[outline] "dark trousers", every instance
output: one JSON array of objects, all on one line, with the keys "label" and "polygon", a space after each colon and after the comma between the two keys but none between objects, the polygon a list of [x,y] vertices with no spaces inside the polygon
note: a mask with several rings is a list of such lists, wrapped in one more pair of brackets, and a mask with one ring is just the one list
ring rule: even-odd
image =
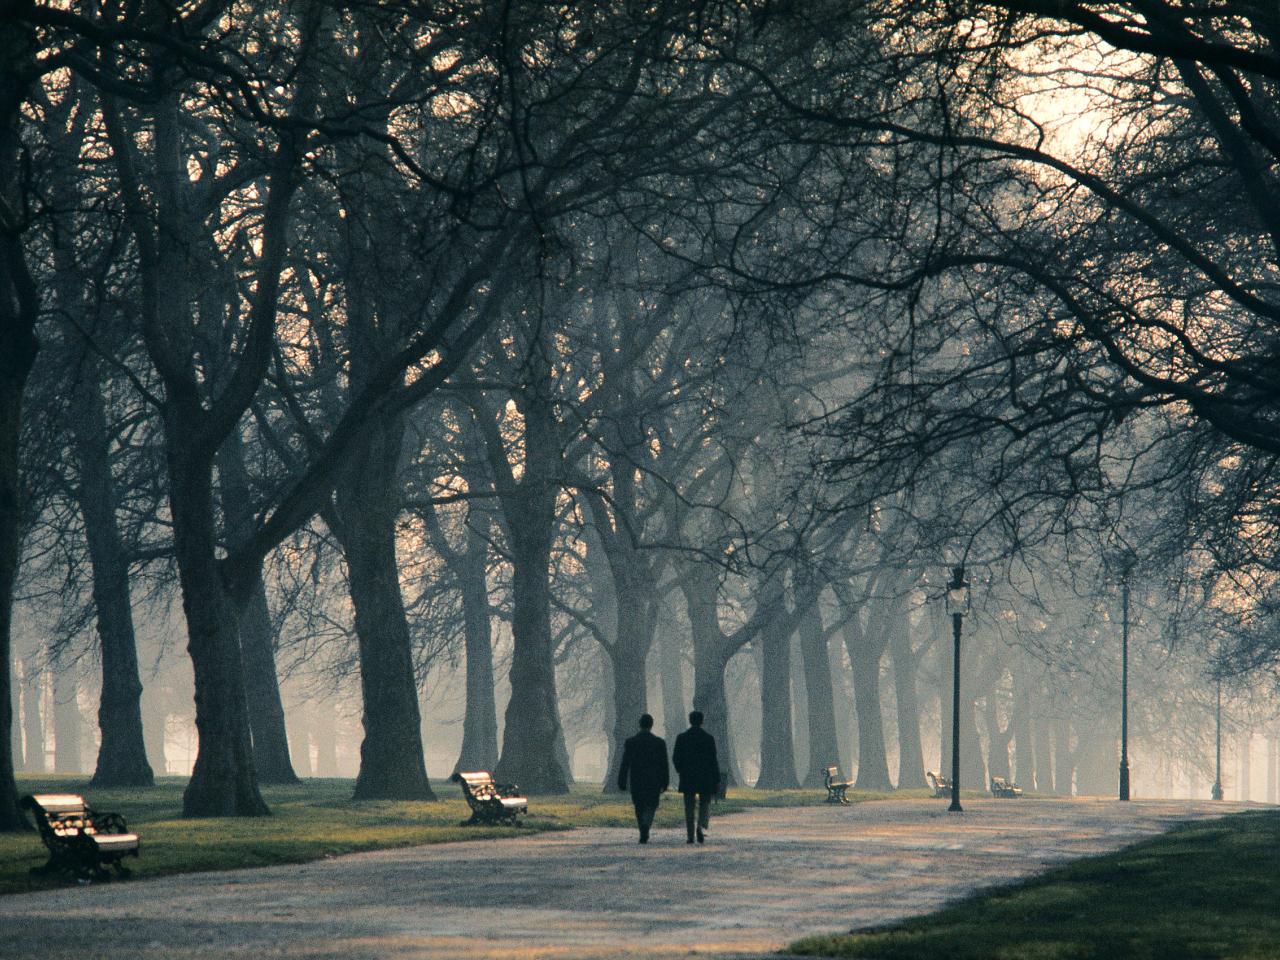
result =
[{"label": "dark trousers", "polygon": [[689,839],[693,839],[695,835],[695,802],[696,804],[696,826],[703,829],[708,828],[711,803],[714,793],[699,793],[685,792],[683,796],[687,835]]},{"label": "dark trousers", "polygon": [[633,795],[632,799],[636,819],[641,835],[647,837],[658,809],[659,801],[659,796],[639,796]]}]

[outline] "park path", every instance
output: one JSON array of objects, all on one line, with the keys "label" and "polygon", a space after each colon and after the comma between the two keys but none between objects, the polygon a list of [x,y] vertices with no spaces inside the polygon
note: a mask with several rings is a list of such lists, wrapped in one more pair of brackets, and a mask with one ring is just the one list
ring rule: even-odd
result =
[{"label": "park path", "polygon": [[182,960],[226,958],[301,960],[395,960],[589,958],[761,955],[805,934],[846,930],[924,913],[981,887],[1007,882],[1072,858],[1112,850],[1181,822],[1233,812],[1249,805],[1170,801],[974,800],[963,814],[948,815],[943,801],[885,801],[838,807],[760,809],[714,820],[706,846],[686,846],[681,831],[657,831],[650,846],[638,846],[633,831],[601,828],[359,854],[308,864],[90,886],[0,898],[0,958]]}]

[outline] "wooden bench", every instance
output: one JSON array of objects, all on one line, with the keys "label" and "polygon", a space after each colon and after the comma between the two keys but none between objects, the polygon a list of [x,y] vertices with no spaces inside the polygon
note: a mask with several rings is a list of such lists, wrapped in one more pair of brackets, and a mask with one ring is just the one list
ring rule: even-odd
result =
[{"label": "wooden bench", "polygon": [[824,772],[824,785],[827,791],[826,803],[850,804],[845,793],[854,784],[850,781],[838,780],[838,767],[833,765],[826,768]]},{"label": "wooden bench", "polygon": [[63,873],[84,881],[111,879],[105,868],[111,865],[119,876],[128,876],[131,872],[120,862],[124,856],[139,856],[139,836],[129,832],[124,819],[118,813],[100,813],[89,807],[81,796],[69,794],[41,794],[25,796],[20,803],[23,808],[32,811],[43,842],[50,855],[48,863],[31,869],[33,874]]},{"label": "wooden bench", "polygon": [[469,820],[463,821],[461,825],[497,825],[502,824],[517,825],[519,816],[527,812],[528,800],[520,795],[518,785],[496,783],[489,772],[457,772],[449,779],[460,784],[472,815]]},{"label": "wooden bench", "polygon": [[952,784],[950,780],[933,771],[926,772],[926,779],[930,787],[933,789],[935,798],[948,798],[951,796]]},{"label": "wooden bench", "polygon": [[1017,798],[1022,796],[1023,792],[1016,784],[1010,782],[1004,778],[998,777],[991,777],[990,790],[993,796],[1003,798]]}]

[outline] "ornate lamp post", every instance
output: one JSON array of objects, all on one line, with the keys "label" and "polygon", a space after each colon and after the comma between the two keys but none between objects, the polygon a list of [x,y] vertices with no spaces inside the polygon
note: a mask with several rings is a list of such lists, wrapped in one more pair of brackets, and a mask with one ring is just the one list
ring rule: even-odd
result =
[{"label": "ornate lamp post", "polygon": [[1211,799],[1220,802],[1223,798],[1223,791],[1221,771],[1221,678],[1215,680],[1216,689],[1215,694],[1216,699],[1215,714],[1215,781],[1211,790]]},{"label": "ornate lamp post", "polygon": [[1130,774],[1128,754],[1128,661],[1130,589],[1127,570],[1122,585],[1122,692],[1121,727],[1121,752],[1119,772],[1119,801],[1130,801]]},{"label": "ornate lamp post", "polygon": [[953,664],[953,706],[951,784],[951,799],[948,812],[962,812],[960,801],[960,695],[961,636],[963,616],[970,610],[970,595],[969,584],[965,581],[963,564],[952,568],[952,579],[947,585],[946,609],[952,620],[954,653]]}]

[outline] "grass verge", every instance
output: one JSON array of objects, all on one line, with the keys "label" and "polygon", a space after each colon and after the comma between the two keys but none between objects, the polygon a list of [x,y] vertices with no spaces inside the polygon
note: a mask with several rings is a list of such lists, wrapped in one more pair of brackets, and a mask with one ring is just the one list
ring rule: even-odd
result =
[{"label": "grass verge", "polygon": [[1185,960],[1208,958],[1247,960],[1280,957],[1280,814],[1260,811],[1184,826],[1116,853],[1077,861],[1016,885],[979,894],[939,913],[887,927],[838,936],[811,937],[791,945],[788,952],[803,955],[908,960],[942,957],[955,960]]},{"label": "grass verge", "polygon": [[[179,819],[185,778],[160,778],[152,789],[91,789],[82,777],[18,777],[19,793],[72,792],[85,795],[95,809],[120,812],[142,839],[141,858],[126,861],[137,877],[304,862],[359,851],[463,840],[506,837],[533,832],[591,826],[634,827],[634,817],[629,801],[616,795],[605,795],[593,784],[577,784],[568,796],[530,797],[530,813],[520,828],[459,826],[469,814],[456,784],[433,782],[437,802],[352,801],[353,781],[342,779],[310,779],[297,786],[262,788],[273,815],[265,818]],[[29,876],[29,870],[47,859],[36,832],[20,835],[0,834],[0,894],[35,890],[65,882],[54,878]],[[804,806],[823,803],[822,790],[755,791],[734,789],[717,813],[731,813],[758,806]],[[678,795],[668,794],[660,807],[657,828],[683,827],[683,814]],[[868,800],[885,794],[850,793],[850,800]]]}]

